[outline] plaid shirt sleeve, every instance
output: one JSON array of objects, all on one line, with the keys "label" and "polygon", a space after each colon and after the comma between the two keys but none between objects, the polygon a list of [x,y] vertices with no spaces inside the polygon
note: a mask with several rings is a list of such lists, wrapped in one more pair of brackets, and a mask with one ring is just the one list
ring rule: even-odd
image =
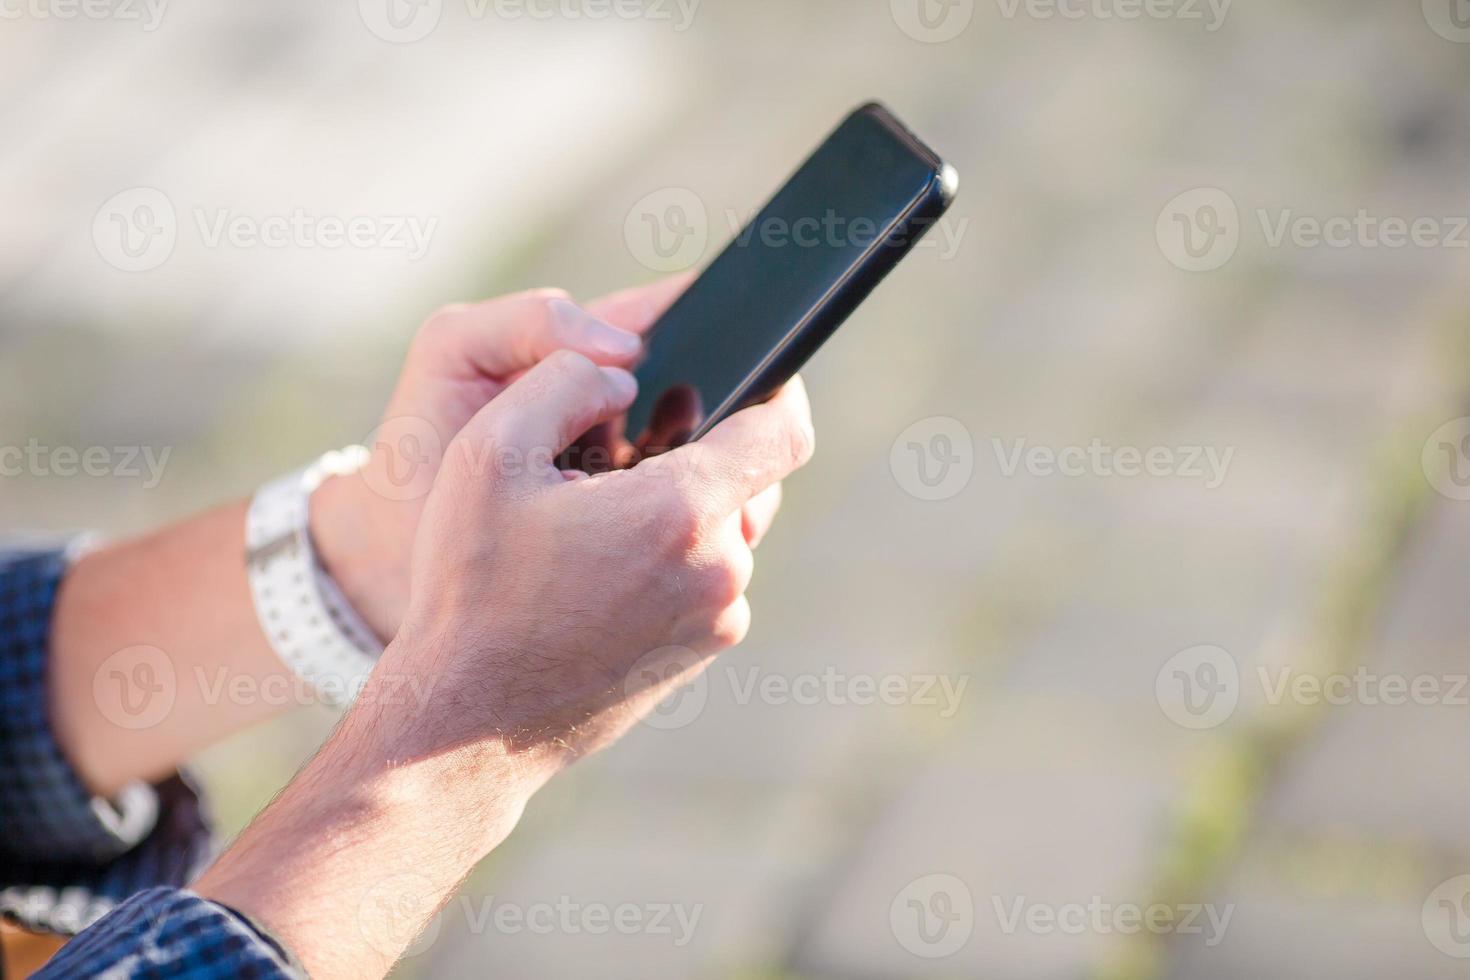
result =
[{"label": "plaid shirt sleeve", "polygon": [[88,793],[52,736],[46,690],[47,641],[52,609],[68,560],[65,550],[0,551],[0,917],[27,929],[67,936],[79,934],[41,975],[180,976],[291,976],[294,965],[278,944],[238,914],[179,889],[201,870],[211,854],[210,831],[200,798],[182,774],[155,786],[132,784],[110,800]]},{"label": "plaid shirt sleeve", "polygon": [[77,977],[139,978],[174,977],[196,980],[265,980],[269,978],[306,978],[305,972],[283,947],[243,915],[188,891],[171,888],[154,888],[135,895],[66,945],[32,980],[47,980]]}]

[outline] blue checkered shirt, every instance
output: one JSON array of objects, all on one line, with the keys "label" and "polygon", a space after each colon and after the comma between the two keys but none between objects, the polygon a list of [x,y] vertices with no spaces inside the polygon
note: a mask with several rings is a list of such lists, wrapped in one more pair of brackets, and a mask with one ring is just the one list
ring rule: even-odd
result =
[{"label": "blue checkered shirt", "polygon": [[183,889],[210,856],[210,834],[199,796],[182,775],[155,786],[131,785],[110,801],[90,795],[62,754],[51,732],[46,691],[47,637],[55,597],[68,563],[64,551],[0,551],[0,918],[26,929],[74,937],[35,977],[161,977],[218,978],[299,977],[305,973],[285,949],[245,916]]}]

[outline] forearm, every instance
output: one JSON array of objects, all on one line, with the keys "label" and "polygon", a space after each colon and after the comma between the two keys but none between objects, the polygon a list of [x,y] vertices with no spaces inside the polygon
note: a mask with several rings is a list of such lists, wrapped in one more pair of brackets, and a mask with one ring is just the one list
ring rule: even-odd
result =
[{"label": "forearm", "polygon": [[245,503],[237,501],[145,536],[113,545],[80,558],[63,580],[51,625],[48,681],[52,723],[59,742],[90,790],[108,796],[131,779],[159,779],[206,745],[278,712],[291,703],[289,673],[271,649],[256,619],[243,562]]},{"label": "forearm", "polygon": [[479,860],[510,833],[533,789],[541,782],[494,741],[467,739],[448,751],[430,749],[439,739],[418,727],[432,725],[433,719],[378,709],[386,687],[372,684],[321,751],[194,886],[199,894],[243,912],[264,924],[298,956],[315,979],[383,976]]}]

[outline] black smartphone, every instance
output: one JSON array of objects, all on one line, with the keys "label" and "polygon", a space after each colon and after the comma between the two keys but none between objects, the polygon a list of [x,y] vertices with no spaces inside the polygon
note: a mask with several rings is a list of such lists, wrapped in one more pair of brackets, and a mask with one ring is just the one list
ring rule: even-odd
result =
[{"label": "black smartphone", "polygon": [[957,193],[958,174],[881,105],[870,102],[850,114],[650,330],[636,374],[640,388],[623,431],[646,452],[656,452],[698,438],[731,413],[766,400],[791,378],[944,213]]}]

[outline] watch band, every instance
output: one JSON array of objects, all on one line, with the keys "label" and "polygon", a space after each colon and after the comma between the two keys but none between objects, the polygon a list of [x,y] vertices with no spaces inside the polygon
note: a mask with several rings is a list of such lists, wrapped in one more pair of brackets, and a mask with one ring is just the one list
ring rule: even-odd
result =
[{"label": "watch band", "polygon": [[318,560],[309,532],[309,497],[328,476],[352,474],[364,466],[369,454],[365,447],[355,446],[327,453],[311,465],[263,485],[251,501],[246,520],[247,573],[258,619],[273,649],[292,670],[309,683],[326,703],[340,705],[352,702],[383,650],[383,646],[354,610]]}]

